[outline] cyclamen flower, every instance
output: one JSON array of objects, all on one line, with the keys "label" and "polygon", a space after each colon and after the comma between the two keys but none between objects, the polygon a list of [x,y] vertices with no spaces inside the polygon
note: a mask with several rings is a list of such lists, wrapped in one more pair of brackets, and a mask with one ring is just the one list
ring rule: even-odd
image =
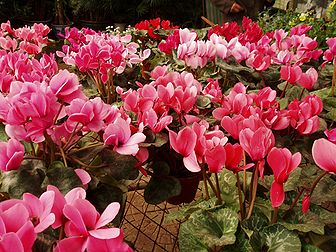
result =
[{"label": "cyclamen flower", "polygon": [[59,100],[69,103],[76,98],[85,99],[86,99],[86,97],[82,91],[81,89],[81,85],[79,83],[78,76],[73,73],[71,73],[67,70],[60,70],[58,74],[57,74],[51,79],[49,84],[50,88]]},{"label": "cyclamen flower", "polygon": [[274,147],[269,153],[267,157],[267,161],[273,171],[274,176],[274,180],[271,187],[270,194],[272,205],[275,208],[280,206],[284,201],[285,197],[284,188],[284,184],[287,180],[291,172],[296,168],[297,168],[301,161],[301,154],[298,152],[292,155],[290,151],[286,148],[278,148]]},{"label": "cyclamen flower", "polygon": [[15,170],[19,168],[23,160],[24,154],[24,146],[18,141],[14,139],[11,139],[7,142],[0,142],[0,169],[4,171],[6,171]]},{"label": "cyclamen flower", "polygon": [[125,120],[119,117],[112,123],[107,126],[103,135],[104,143],[106,145],[112,145],[114,150],[118,153],[124,155],[136,155],[139,150],[139,144],[145,141],[146,137],[143,133],[139,132],[132,135],[131,134],[130,124]]},{"label": "cyclamen flower", "polygon": [[196,155],[194,149],[196,145],[197,137],[196,133],[190,128],[189,127],[185,127],[177,133],[173,132],[174,131],[169,131],[169,138],[171,147],[178,153],[182,155],[183,157],[183,162],[185,166],[189,171],[193,172],[197,172],[201,170],[197,161]]},{"label": "cyclamen flower", "polygon": [[34,227],[32,223],[29,219],[29,213],[27,209],[23,204],[18,202],[18,203],[6,209],[0,210],[0,245],[1,251],[5,252],[9,251],[22,252],[28,252],[32,251],[32,248],[37,236],[34,231]]},{"label": "cyclamen flower", "polygon": [[335,174],[336,172],[336,162],[335,158],[336,152],[336,144],[333,143],[323,138],[320,139],[316,140],[315,140],[313,144],[312,151],[312,155],[315,162],[322,170]]}]

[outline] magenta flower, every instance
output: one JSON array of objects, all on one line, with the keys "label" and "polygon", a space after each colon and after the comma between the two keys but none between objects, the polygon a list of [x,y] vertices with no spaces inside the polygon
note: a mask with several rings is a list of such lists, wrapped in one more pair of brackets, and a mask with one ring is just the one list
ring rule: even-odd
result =
[{"label": "magenta flower", "polygon": [[23,162],[24,152],[24,146],[18,141],[14,139],[10,139],[7,143],[5,142],[0,142],[0,169],[4,171],[16,170],[20,167],[22,160]]},{"label": "magenta flower", "polygon": [[69,103],[76,98],[85,99],[86,99],[86,97],[82,91],[81,89],[81,85],[79,83],[78,76],[73,73],[71,73],[67,70],[60,70],[58,74],[54,75],[49,84],[50,88],[59,100]]},{"label": "magenta flower", "polygon": [[301,68],[298,66],[282,66],[280,72],[281,79],[285,80],[290,83],[293,84],[294,84],[301,78],[302,72]]},{"label": "magenta flower", "polygon": [[195,150],[194,150],[196,145],[197,137],[196,133],[190,128],[189,127],[185,127],[177,133],[173,132],[174,131],[169,131],[169,138],[171,147],[178,153],[182,155],[183,157],[183,162],[186,168],[192,172],[196,172],[200,171],[200,168],[196,157]]},{"label": "magenta flower", "polygon": [[325,135],[327,136],[328,140],[336,144],[336,128],[334,128],[330,130],[326,129],[324,132]]},{"label": "magenta flower", "polygon": [[106,145],[112,145],[114,150],[118,153],[124,155],[136,155],[139,150],[139,144],[145,141],[146,137],[142,132],[138,132],[132,135],[131,134],[130,124],[125,120],[119,117],[112,123],[107,126],[103,135],[104,143]]},{"label": "magenta flower", "polygon": [[310,90],[314,88],[315,83],[316,83],[318,78],[318,74],[316,70],[313,68],[309,68],[304,74],[303,72],[301,76],[298,80],[297,83],[301,85],[302,87],[307,89]]},{"label": "magenta flower", "polygon": [[[87,252],[96,251],[117,251],[115,252],[129,251],[129,247],[120,239],[121,230],[118,228],[110,228],[104,227],[114,219],[118,212],[120,207],[119,203],[114,202],[108,205],[104,212],[100,215],[92,204],[88,201],[84,199],[77,199],[71,204],[65,204],[63,211],[64,215],[68,220],[65,226],[65,233],[68,238],[59,241],[55,250],[58,252],[69,251],[69,248],[76,249],[73,251],[89,251]],[[118,249],[122,248],[122,250]]]},{"label": "magenta flower", "polygon": [[252,167],[255,164],[247,164],[244,166],[240,166],[244,156],[244,151],[242,147],[237,143],[232,145],[231,143],[228,143],[224,146],[226,154],[225,166],[227,169],[232,171],[235,172],[235,173]]},{"label": "magenta flower", "polygon": [[297,168],[301,161],[301,154],[298,152],[292,155],[290,151],[286,148],[278,148],[274,147],[269,153],[267,157],[267,161],[273,171],[274,175],[274,180],[271,187],[270,194],[272,205],[274,208],[280,206],[284,202],[285,196],[283,185],[287,180],[291,172],[296,168]]},{"label": "magenta flower", "polygon": [[0,245],[1,251],[29,252],[31,251],[36,238],[36,234],[34,231],[34,227],[32,223],[29,219],[29,213],[26,207],[21,203],[17,203],[6,209],[1,208],[0,217]]},{"label": "magenta flower", "polygon": [[335,158],[336,152],[336,145],[333,143],[323,138],[320,139],[316,140],[315,140],[313,144],[312,151],[312,155],[315,162],[321,169],[330,173],[336,173],[336,162]]}]

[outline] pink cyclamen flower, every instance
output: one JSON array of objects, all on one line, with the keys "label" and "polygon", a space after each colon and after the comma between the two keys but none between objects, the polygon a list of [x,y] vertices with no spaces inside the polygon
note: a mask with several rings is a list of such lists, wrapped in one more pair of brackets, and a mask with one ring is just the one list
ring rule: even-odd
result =
[{"label": "pink cyclamen flower", "polygon": [[324,132],[324,133],[327,137],[329,141],[334,142],[332,143],[336,144],[336,128],[334,128],[330,130],[326,129]]},{"label": "pink cyclamen flower", "polygon": [[60,70],[59,73],[52,77],[49,84],[50,88],[59,100],[69,103],[75,98],[86,99],[86,97],[82,91],[81,89],[81,85],[79,83],[78,77],[75,73],[71,73],[67,70]]},{"label": "pink cyclamen flower", "polygon": [[287,180],[291,172],[296,168],[297,168],[301,161],[301,154],[298,152],[292,155],[290,151],[286,148],[278,148],[274,147],[269,153],[267,157],[267,161],[273,171],[274,175],[274,180],[271,187],[270,194],[272,205],[274,208],[278,207],[283,203],[285,198],[284,185],[283,185]]},{"label": "pink cyclamen flower", "polygon": [[232,171],[236,173],[237,172],[247,169],[253,166],[255,165],[253,164],[248,164],[244,166],[240,166],[244,156],[244,151],[242,147],[237,143],[232,145],[231,143],[227,143],[224,147],[225,148],[226,156],[225,166],[227,169]]},{"label": "pink cyclamen flower", "polygon": [[143,133],[139,132],[132,135],[131,134],[130,124],[124,119],[119,117],[112,123],[107,126],[103,135],[104,143],[106,145],[112,145],[115,151],[120,154],[125,155],[136,155],[139,150],[139,144],[145,141],[146,137]]},{"label": "pink cyclamen flower", "polygon": [[309,68],[304,74],[303,72],[301,76],[298,80],[297,83],[301,85],[302,87],[307,89],[310,90],[314,88],[315,83],[316,83],[318,78],[318,74],[316,70],[313,68]]},{"label": "pink cyclamen flower", "polygon": [[336,173],[336,162],[335,158],[336,152],[336,144],[333,143],[323,138],[320,139],[316,140],[315,140],[313,144],[312,151],[312,155],[315,162],[321,169],[330,173]]},{"label": "pink cyclamen flower", "polygon": [[119,203],[115,202],[109,204],[101,215],[97,211],[93,205],[88,201],[84,199],[77,199],[70,205],[68,204],[64,206],[63,211],[64,215],[68,220],[65,226],[65,233],[68,238],[59,241],[55,250],[58,252],[69,251],[69,247],[76,251],[89,251],[87,252],[100,251],[105,252],[112,251],[130,251],[128,246],[120,239],[121,231],[119,228],[107,228],[106,225],[112,221],[119,211],[120,207]]},{"label": "pink cyclamen flower", "polygon": [[271,130],[263,126],[262,126],[257,129],[253,131],[249,128],[243,129],[239,134],[239,141],[242,148],[246,151],[253,161],[258,161],[258,168],[261,178],[263,178],[264,168],[264,159],[275,143],[275,139],[273,134]]},{"label": "pink cyclamen flower", "polygon": [[294,84],[301,78],[302,72],[301,68],[298,66],[282,66],[280,70],[280,75],[282,80],[286,80],[288,82],[292,84]]},{"label": "pink cyclamen flower", "polygon": [[196,155],[194,150],[196,145],[197,137],[196,133],[190,128],[189,127],[185,127],[177,133],[173,132],[174,131],[169,131],[169,138],[171,147],[178,153],[182,155],[183,157],[183,162],[186,168],[192,172],[196,172],[200,171],[200,168],[197,162]]},{"label": "pink cyclamen flower", "polygon": [[10,139],[7,143],[5,142],[0,142],[0,169],[4,171],[16,170],[20,167],[22,160],[23,162],[24,152],[24,146],[18,141],[14,139]]},{"label": "pink cyclamen flower", "polygon": [[7,209],[2,209],[0,212],[0,251],[5,252],[9,251],[22,252],[28,252],[32,251],[32,248],[37,236],[34,231],[34,227],[32,223],[29,219],[29,213],[26,207],[22,203],[18,202]]}]

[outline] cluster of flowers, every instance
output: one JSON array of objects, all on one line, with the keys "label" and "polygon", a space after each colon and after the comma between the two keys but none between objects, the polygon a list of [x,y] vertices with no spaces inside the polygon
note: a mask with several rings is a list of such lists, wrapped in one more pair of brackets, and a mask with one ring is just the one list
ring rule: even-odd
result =
[{"label": "cluster of flowers", "polygon": [[[10,91],[7,96],[1,95],[0,101],[1,113],[0,119],[5,125],[6,132],[13,141],[14,145],[3,143],[6,148],[2,148],[2,154],[12,161],[12,156],[16,156],[16,152],[21,153],[23,146],[19,147],[22,144],[14,141],[23,141],[37,143],[42,143],[48,137],[57,145],[69,151],[78,138],[87,132],[97,132],[104,131],[104,140],[108,144],[113,145],[115,149],[124,154],[136,154],[138,147],[137,143],[144,141],[145,137],[142,133],[138,133],[131,135],[130,121],[125,115],[120,112],[116,106],[112,106],[105,103],[98,97],[91,99],[85,96],[81,89],[78,78],[75,74],[71,73],[66,70],[60,70],[59,73],[52,77],[49,83],[34,81],[36,82],[22,82],[16,81],[11,84]],[[4,170],[11,170],[19,168],[20,162],[11,163],[0,167]],[[17,151],[14,151],[14,147],[17,147]]]},{"label": "cluster of flowers", "polygon": [[92,79],[101,81],[105,84],[109,79],[111,75],[123,73],[127,66],[132,67],[133,64],[138,64],[150,56],[150,50],[138,51],[140,45],[132,41],[132,35],[127,35],[123,36],[119,35],[110,35],[106,33],[98,33],[89,29],[82,29],[72,28],[65,31],[65,40],[71,43],[63,46],[62,51],[58,51],[57,55],[63,58],[64,62],[69,65],[76,66],[80,71],[85,73],[92,77]]},{"label": "cluster of flowers", "polygon": [[[166,40],[161,42],[159,48],[164,52],[169,54],[175,49],[178,59],[185,61],[186,65],[194,69],[205,66],[210,61],[214,61],[218,58],[227,61],[233,60],[239,63],[245,62],[247,66],[259,72],[267,70],[271,65],[292,66],[300,66],[304,63],[313,59],[317,60],[323,51],[316,48],[318,44],[315,39],[308,37],[305,33],[310,29],[301,29],[297,26],[290,34],[282,30],[277,30],[272,33],[264,34],[257,24],[246,18],[243,23],[244,31],[238,33],[236,29],[231,33],[237,36],[230,36],[227,40],[213,31],[207,40],[199,40],[196,33],[187,29],[181,29],[169,35]],[[229,24],[230,29],[235,29],[233,24]]]},{"label": "cluster of flowers", "polygon": [[51,30],[47,25],[39,24],[35,23],[32,27],[27,26],[15,29],[12,28],[9,21],[6,23],[2,23],[0,31],[0,46],[1,48],[12,52],[20,50],[29,54],[34,55],[41,53],[43,47],[48,44],[48,34]]},{"label": "cluster of flowers", "polygon": [[162,20],[159,17],[154,19],[148,20],[144,20],[140,22],[135,25],[135,28],[139,30],[143,30],[147,31],[149,37],[152,37],[150,38],[161,40],[161,36],[155,33],[154,31],[157,30],[169,30],[178,29],[178,26],[174,26],[169,20]]},{"label": "cluster of flowers", "polygon": [[[322,100],[315,95],[307,96],[302,101],[295,100],[288,105],[288,109],[279,109],[279,105],[276,99],[276,91],[268,87],[264,88],[257,93],[247,93],[246,87],[241,83],[237,83],[228,95],[224,95],[217,81],[211,80],[203,89],[198,81],[194,79],[192,74],[185,72],[180,73],[168,71],[167,67],[158,66],[152,71],[151,76],[154,80],[150,83],[142,86],[137,90],[118,91],[122,97],[124,110],[136,114],[138,124],[149,128],[154,134],[168,128],[170,145],[176,152],[182,155],[185,167],[192,172],[197,172],[201,170],[200,165],[206,164],[210,172],[220,172],[224,166],[235,171],[239,171],[238,166],[243,157],[243,150],[247,152],[251,159],[258,164],[259,174],[263,178],[264,168],[264,159],[275,145],[275,138],[271,130],[282,130],[290,128],[295,129],[300,135],[307,135],[316,132],[319,127],[319,115],[323,108]],[[221,130],[218,125],[211,128],[208,122],[201,120],[202,112],[197,106],[197,101],[200,96],[205,96],[220,106],[213,111],[213,116],[220,121]],[[177,126],[173,122],[172,111],[179,116],[180,123],[183,127],[177,133],[170,129]],[[240,142],[233,145],[229,143],[224,130],[234,139]],[[141,150],[143,161],[148,157],[145,150]],[[287,149],[279,151],[276,147],[274,152],[287,153]],[[274,166],[274,173],[279,172],[280,166]],[[274,188],[270,194],[274,195],[280,195]],[[272,195],[272,202],[283,202],[283,198],[276,201]],[[253,166],[249,164],[239,169],[245,169]]]},{"label": "cluster of flowers", "polygon": [[127,244],[123,242],[123,233],[121,229],[107,226],[115,217],[119,211],[120,206],[119,203],[114,202],[108,205],[103,213],[100,215],[92,204],[86,198],[86,191],[82,188],[75,188],[70,191],[64,196],[56,187],[49,185],[46,191],[39,198],[29,193],[24,194],[22,200],[16,199],[7,200],[0,203],[0,219],[1,237],[0,246],[3,251],[31,252],[38,235],[48,228],[58,229],[62,229],[60,239],[53,250],[54,252],[70,251],[132,251]]}]

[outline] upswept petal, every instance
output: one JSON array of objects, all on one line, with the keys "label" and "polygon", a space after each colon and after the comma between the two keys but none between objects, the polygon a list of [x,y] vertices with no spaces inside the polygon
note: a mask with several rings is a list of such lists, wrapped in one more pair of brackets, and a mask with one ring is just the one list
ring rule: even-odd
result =
[{"label": "upswept petal", "polygon": [[322,139],[315,140],[313,144],[312,151],[312,155],[315,162],[320,168],[328,172],[332,173],[336,173],[336,158],[335,160],[336,154],[336,145],[329,141],[325,139],[321,138]]},{"label": "upswept petal", "polygon": [[194,151],[188,156],[183,158],[183,162],[185,166],[189,171],[193,172],[197,172],[201,171],[201,169],[197,161],[196,155]]},{"label": "upswept petal", "polygon": [[90,230],[89,233],[92,236],[99,239],[112,239],[118,237],[120,233],[120,229],[118,228],[101,228],[103,229]]},{"label": "upswept petal", "polygon": [[274,181],[271,186],[270,193],[270,197],[273,209],[274,208],[278,207],[284,202],[285,196],[283,184],[278,183]]},{"label": "upswept petal", "polygon": [[118,213],[120,208],[120,204],[117,202],[111,202],[113,203],[109,204],[101,215],[95,226],[96,229],[104,226],[113,220]]}]

